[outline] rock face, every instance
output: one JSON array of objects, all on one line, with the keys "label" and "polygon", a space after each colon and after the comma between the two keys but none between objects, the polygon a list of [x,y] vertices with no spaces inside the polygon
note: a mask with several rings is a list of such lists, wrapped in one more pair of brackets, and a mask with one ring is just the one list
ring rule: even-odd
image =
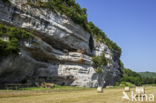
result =
[{"label": "rock face", "polygon": [[[10,0],[11,3],[5,3],[0,0],[0,23],[7,25],[15,26],[15,27],[24,29],[28,31],[33,31],[36,37],[34,40],[26,40],[20,41],[20,51],[18,55],[10,55],[6,57],[0,57],[0,84],[9,83],[17,83],[25,81],[26,79],[35,78],[43,78],[51,82],[57,83],[61,85],[69,85],[83,87],[93,87],[110,85],[114,85],[116,81],[118,81],[120,77],[121,73],[119,70],[120,66],[118,64],[119,58],[117,58],[116,53],[112,51],[103,43],[97,42],[94,38],[94,49],[91,53],[89,45],[90,34],[86,31],[79,25],[75,23],[68,17],[64,15],[60,15],[59,13],[50,11],[49,9],[41,8],[35,8],[28,5],[24,5],[24,4],[20,2],[18,3],[14,0]],[[107,65],[102,68],[104,73],[96,73],[92,65],[93,64],[92,59],[90,55],[94,55],[99,56],[104,51],[106,58],[110,61]],[[33,41],[36,41],[38,45],[34,45]]]}]

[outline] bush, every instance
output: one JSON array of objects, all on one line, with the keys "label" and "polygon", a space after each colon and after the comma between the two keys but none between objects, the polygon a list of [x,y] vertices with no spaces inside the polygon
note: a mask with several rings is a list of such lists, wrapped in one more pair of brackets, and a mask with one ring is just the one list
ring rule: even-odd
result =
[{"label": "bush", "polygon": [[7,52],[5,53],[9,54],[14,53],[18,53],[19,51],[18,47],[19,47],[18,43],[18,39],[14,37],[8,42],[8,44],[6,50]]},{"label": "bush", "polygon": [[95,67],[97,67],[101,65],[101,60],[100,56],[93,56],[92,59],[94,68]]},{"label": "bush", "polygon": [[101,56],[93,56],[92,59],[93,63],[93,67],[96,68],[96,72],[98,73],[102,73],[102,69],[101,66],[103,65],[107,65],[107,59],[105,58],[105,54],[103,53],[102,52]]},{"label": "bush", "polygon": [[2,40],[1,38],[0,41],[0,56],[2,56],[6,55],[6,50],[8,43],[7,42]]},{"label": "bush", "polygon": [[119,62],[120,63],[118,63],[122,70],[124,67],[124,65],[120,59]]},{"label": "bush", "polygon": [[107,59],[105,58],[105,54],[103,53],[102,52],[101,56],[94,56],[92,57],[93,65],[95,68],[100,67],[102,65],[106,65],[107,63]]},{"label": "bush", "polygon": [[20,29],[18,29],[14,27],[7,27],[1,24],[0,25],[0,37],[4,36],[9,37],[9,41],[2,41],[4,40],[0,39],[0,56],[6,56],[10,54],[17,54],[19,51],[19,45],[18,43],[20,39],[29,39],[33,37],[33,36],[32,34]]},{"label": "bush", "polygon": [[116,82],[115,86],[119,86],[121,84],[118,82]]},{"label": "bush", "polygon": [[103,73],[103,71],[101,67],[96,67],[98,68],[94,70],[98,73]]},{"label": "bush", "polygon": [[126,85],[126,82],[123,81],[120,83]]}]

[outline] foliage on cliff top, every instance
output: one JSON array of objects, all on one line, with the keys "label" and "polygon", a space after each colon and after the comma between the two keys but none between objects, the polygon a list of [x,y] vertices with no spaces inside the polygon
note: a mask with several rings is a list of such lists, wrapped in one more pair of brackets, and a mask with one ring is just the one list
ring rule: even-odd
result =
[{"label": "foliage on cliff top", "polygon": [[[89,31],[90,35],[96,37],[96,41],[97,39],[98,41],[106,43],[106,44],[109,48],[109,49],[118,51],[119,53],[119,57],[121,54],[121,48],[115,43],[109,39],[105,33],[91,22],[88,22],[87,17],[87,9],[85,8],[81,8],[79,4],[74,2],[76,1],[74,0],[51,0],[47,2],[41,2],[41,0],[37,0],[36,4],[34,4],[31,2],[28,3],[33,6],[40,7],[48,8],[53,11],[56,10],[60,12],[62,14],[64,13],[65,14],[69,17],[76,23],[77,23],[83,27],[84,27],[85,30]],[[92,45],[93,43],[90,44],[90,48],[91,50],[93,49],[93,45]],[[29,0],[27,1],[32,1],[30,0]]]},{"label": "foliage on cliff top", "polygon": [[[20,29],[18,29],[14,27],[7,27],[1,24],[0,25],[0,57],[3,56],[5,56],[13,53],[17,54],[19,52],[19,48],[18,50],[19,46],[18,42],[20,39],[24,39],[33,37],[34,36],[30,33]],[[7,41],[2,40],[2,38],[9,38],[9,40]]]}]

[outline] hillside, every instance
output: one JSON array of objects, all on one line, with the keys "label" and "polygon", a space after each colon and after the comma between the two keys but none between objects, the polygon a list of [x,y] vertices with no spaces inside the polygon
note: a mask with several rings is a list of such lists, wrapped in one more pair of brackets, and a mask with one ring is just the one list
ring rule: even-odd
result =
[{"label": "hillside", "polygon": [[148,72],[137,72],[143,77],[156,77],[156,72],[150,72],[146,71]]}]

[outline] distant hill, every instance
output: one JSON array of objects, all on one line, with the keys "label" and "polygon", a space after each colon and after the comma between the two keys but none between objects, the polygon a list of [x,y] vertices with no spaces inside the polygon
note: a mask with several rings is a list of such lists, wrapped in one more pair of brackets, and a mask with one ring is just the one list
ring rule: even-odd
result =
[{"label": "distant hill", "polygon": [[143,77],[156,77],[156,72],[150,72],[146,71],[148,72],[137,72]]}]

